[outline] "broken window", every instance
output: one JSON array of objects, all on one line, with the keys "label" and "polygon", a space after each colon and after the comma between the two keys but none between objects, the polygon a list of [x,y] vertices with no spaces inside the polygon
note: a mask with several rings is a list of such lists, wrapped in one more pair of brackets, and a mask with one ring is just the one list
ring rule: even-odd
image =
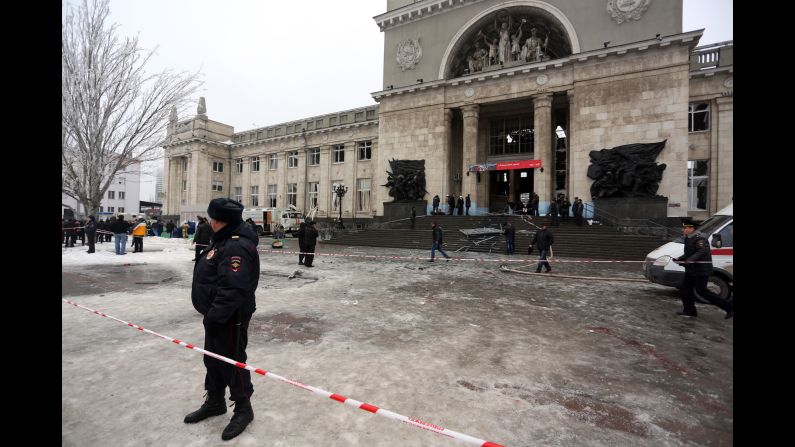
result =
[{"label": "broken window", "polygon": [[688,126],[688,131],[691,132],[705,131],[709,130],[709,103],[690,103],[688,111],[689,115]]}]

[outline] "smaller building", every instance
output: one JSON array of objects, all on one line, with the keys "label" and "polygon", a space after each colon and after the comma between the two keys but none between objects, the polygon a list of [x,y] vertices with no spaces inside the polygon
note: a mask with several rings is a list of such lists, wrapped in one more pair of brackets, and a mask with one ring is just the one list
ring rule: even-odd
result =
[{"label": "smaller building", "polygon": [[[118,173],[105,193],[99,209],[96,215],[97,219],[104,219],[116,214],[133,213],[139,212],[139,205],[141,180],[141,166],[139,162],[128,167],[125,171]],[[86,215],[85,207],[75,199],[62,194],[62,217],[63,215],[63,210],[69,208],[73,210],[76,217],[82,217]]]}]

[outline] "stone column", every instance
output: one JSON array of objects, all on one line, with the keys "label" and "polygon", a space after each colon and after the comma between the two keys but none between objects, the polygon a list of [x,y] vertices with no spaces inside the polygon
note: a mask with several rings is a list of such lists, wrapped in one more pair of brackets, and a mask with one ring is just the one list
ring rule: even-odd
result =
[{"label": "stone column", "polygon": [[[566,192],[572,202],[575,197],[573,189],[571,160],[572,146],[572,128],[575,115],[574,111],[574,92],[570,90],[567,93],[568,103],[569,107],[565,132],[566,132]],[[582,198],[581,194],[576,196]]]},{"label": "stone column", "polygon": [[[553,183],[555,168],[553,163],[552,144],[552,114],[551,112],[552,94],[542,94],[533,97],[534,113],[534,157],[542,161],[543,173],[540,168],[535,170],[534,177],[534,190],[539,196],[539,202],[548,205],[554,192],[553,187]],[[539,212],[544,214],[546,207],[539,206]]]},{"label": "stone column", "polygon": [[[463,151],[461,171],[462,177],[462,190],[460,194],[464,196],[471,193],[472,208],[476,209],[483,206],[485,202],[485,198],[479,196],[478,191],[475,173],[466,174],[470,165],[478,163],[477,154],[478,131],[479,121],[479,105],[475,104],[462,107],[463,117]],[[451,189],[449,193],[454,193]]]},{"label": "stone column", "polygon": [[318,198],[318,215],[324,212],[326,216],[330,216],[331,204],[331,180],[330,170],[331,166],[330,153],[330,146],[326,145],[320,145],[320,174]]},{"label": "stone column", "polygon": [[[439,185],[441,189],[436,189],[428,183],[428,187],[430,188],[428,200],[428,208],[425,213],[429,214],[432,210],[433,202],[433,196],[437,194],[435,191],[441,191],[440,195],[440,206],[445,194],[450,191],[452,187],[451,182],[452,175],[455,168],[452,164],[453,140],[453,123],[454,113],[452,109],[445,109],[445,140],[442,147],[443,153],[441,158],[442,162],[441,171],[439,177],[440,181]],[[426,177],[430,173],[426,164]]]},{"label": "stone column", "polygon": [[710,178],[709,207],[709,214],[713,214],[733,201],[733,96],[725,96],[716,99],[715,115],[712,120],[713,125],[713,140],[718,144],[713,144],[711,148],[709,172]]}]

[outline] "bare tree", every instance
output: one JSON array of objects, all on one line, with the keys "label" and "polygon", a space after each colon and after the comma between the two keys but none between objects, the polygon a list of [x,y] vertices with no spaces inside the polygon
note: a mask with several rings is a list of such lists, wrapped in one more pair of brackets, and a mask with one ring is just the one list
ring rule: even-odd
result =
[{"label": "bare tree", "polygon": [[184,110],[191,96],[200,88],[199,73],[173,73],[170,69],[157,74],[147,74],[144,68],[156,50],[146,51],[139,47],[137,37],[120,39],[116,36],[117,24],[107,24],[109,13],[108,0],[83,0],[81,7],[69,10],[62,26],[62,192],[83,204],[88,215],[96,212],[105,193],[115,176],[134,164],[159,158],[171,109]]}]

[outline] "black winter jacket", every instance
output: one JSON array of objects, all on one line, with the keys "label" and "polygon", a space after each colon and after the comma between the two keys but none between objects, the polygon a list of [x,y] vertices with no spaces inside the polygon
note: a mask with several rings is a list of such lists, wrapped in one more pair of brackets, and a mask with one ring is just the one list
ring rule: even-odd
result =
[{"label": "black winter jacket", "polygon": [[211,245],[199,255],[194,267],[191,295],[193,306],[197,311],[205,316],[205,323],[226,324],[235,317],[236,312],[240,309],[242,319],[248,320],[255,311],[255,294],[260,274],[260,264],[257,250],[258,238],[247,223],[240,221],[236,223],[230,223],[213,235]]},{"label": "black winter jacket", "polygon": [[713,270],[710,245],[708,241],[702,233],[696,231],[687,236],[684,241],[684,255],[676,259],[678,261],[710,261],[708,262],[689,263],[684,264],[685,270],[685,274],[691,276],[707,276],[711,274]]},{"label": "black winter jacket", "polygon": [[554,242],[554,237],[552,233],[547,229],[543,229],[536,232],[532,240],[531,245],[537,245],[539,250],[548,250]]}]

